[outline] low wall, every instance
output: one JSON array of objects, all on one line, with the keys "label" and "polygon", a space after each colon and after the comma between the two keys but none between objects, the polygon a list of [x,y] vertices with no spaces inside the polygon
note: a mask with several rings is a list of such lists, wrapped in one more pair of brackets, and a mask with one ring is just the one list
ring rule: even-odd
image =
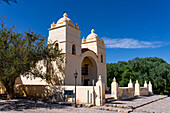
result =
[{"label": "low wall", "polygon": [[140,87],[140,96],[144,95],[148,95],[148,88],[146,87]]},{"label": "low wall", "polygon": [[[64,101],[64,90],[73,90],[73,93],[75,93],[74,90],[75,92],[75,86],[59,86],[43,85],[21,85],[17,87],[17,92],[19,95],[20,96],[35,97],[46,98],[50,98],[54,99],[58,101]],[[86,103],[90,102],[91,97],[90,93],[91,95],[93,91],[93,86],[76,86],[76,99],[77,102]],[[66,101],[72,101],[72,98],[67,98],[66,96]],[[74,97],[73,98],[74,100]],[[90,100],[87,100],[88,99]]]},{"label": "low wall", "polygon": [[149,80],[149,84],[148,85],[146,81],[145,80],[144,87],[140,87],[140,83],[139,85],[138,80],[136,80],[135,87],[133,87],[133,84],[131,78],[128,84],[128,87],[119,87],[118,82],[117,84],[116,80],[114,76],[113,82],[111,84],[111,97],[113,97],[115,99],[119,100],[133,98],[135,96],[137,96],[148,95],[149,93],[152,94],[152,85],[150,81]]},{"label": "low wall", "polygon": [[[75,101],[73,96],[75,96],[75,86],[65,86],[47,85],[17,85],[16,88],[16,94],[18,94],[18,96],[37,97],[46,98],[58,101],[69,101],[73,102]],[[104,104],[105,100],[105,85],[102,81],[101,75],[100,74],[97,82],[95,87],[94,85],[94,93],[93,90],[93,86],[76,86],[76,102],[85,103],[92,103],[93,105],[100,106]],[[68,95],[64,95],[64,92],[64,91],[68,90],[65,93],[68,93]],[[70,91],[71,89],[72,91]],[[73,93],[71,92],[73,91]]]},{"label": "low wall", "polygon": [[[93,92],[93,86],[76,86],[76,97],[77,101],[76,99],[77,102],[86,103],[90,102],[91,96],[90,94]],[[75,91],[75,87],[73,86],[63,86],[61,87],[66,89],[64,90],[71,90]]]},{"label": "low wall", "polygon": [[134,96],[134,89],[133,88],[125,87],[118,87],[118,98],[119,100],[133,98]]}]

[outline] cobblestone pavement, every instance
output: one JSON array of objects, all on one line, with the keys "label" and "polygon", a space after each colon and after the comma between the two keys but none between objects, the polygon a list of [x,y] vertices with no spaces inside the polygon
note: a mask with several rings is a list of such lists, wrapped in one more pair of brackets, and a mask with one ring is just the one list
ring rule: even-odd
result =
[{"label": "cobblestone pavement", "polygon": [[[16,99],[8,101],[9,100],[0,100],[0,113],[41,113],[106,113],[123,112],[132,112],[133,110],[133,113],[146,112],[165,113],[170,113],[170,97],[168,97],[161,95],[155,95],[153,96],[143,96],[139,98],[130,100],[122,101],[115,101],[112,103],[122,104],[136,107],[138,107],[133,109],[135,110],[124,108],[114,107],[110,107],[104,106],[98,107],[84,108],[86,107],[79,108],[75,108],[71,106],[67,106],[56,104],[48,103],[39,101],[37,102],[25,99]],[[159,100],[160,99],[162,100]]]},{"label": "cobblestone pavement", "polygon": [[164,113],[170,113],[170,97],[167,97],[167,98],[154,102],[146,105],[138,108],[133,111],[140,112],[149,112],[154,113],[152,112],[161,113],[159,112]]}]

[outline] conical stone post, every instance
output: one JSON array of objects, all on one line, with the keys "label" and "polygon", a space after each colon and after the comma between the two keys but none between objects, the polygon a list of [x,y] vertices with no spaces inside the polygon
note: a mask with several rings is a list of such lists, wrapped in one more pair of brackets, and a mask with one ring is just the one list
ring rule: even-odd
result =
[{"label": "conical stone post", "polygon": [[118,82],[117,84],[116,80],[114,76],[113,82],[111,84],[111,97],[114,97],[114,99],[118,99]]},{"label": "conical stone post", "polygon": [[139,85],[138,80],[136,80],[135,87],[135,96],[140,96],[140,83]]},{"label": "conical stone post", "polygon": [[146,87],[148,86],[146,81],[145,80],[144,87],[148,88]]},{"label": "conical stone post", "polygon": [[133,88],[133,84],[131,78],[128,84],[128,87],[131,88]]},{"label": "conical stone post", "polygon": [[148,91],[150,94],[153,94],[152,87],[152,85],[150,81],[149,80]]},{"label": "conical stone post", "polygon": [[96,90],[95,88],[96,96],[96,103],[95,101],[96,105],[97,106],[102,106],[104,104],[105,94],[104,95],[105,91],[105,85],[103,85],[101,75],[100,75],[96,84]]}]

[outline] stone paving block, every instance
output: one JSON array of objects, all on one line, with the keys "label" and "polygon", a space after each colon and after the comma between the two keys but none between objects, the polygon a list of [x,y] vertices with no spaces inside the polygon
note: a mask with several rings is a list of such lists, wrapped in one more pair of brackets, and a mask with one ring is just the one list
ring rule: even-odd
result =
[{"label": "stone paving block", "polygon": [[91,107],[91,109],[102,110],[107,111],[120,112],[126,112],[127,113],[132,111],[132,109],[126,109],[114,107],[110,107],[102,106],[103,107],[93,106],[95,107]]},{"label": "stone paving block", "polygon": [[159,112],[164,113],[170,113],[170,97],[168,97],[163,99],[162,99],[158,101],[153,102],[149,104],[145,105],[135,109],[134,111],[138,111],[137,110],[145,112],[152,112],[161,113]]},{"label": "stone paving block", "polygon": [[142,106],[146,104],[151,103],[160,99],[166,98],[168,96],[164,95],[153,95],[151,96],[143,96],[137,97],[133,99],[129,99],[123,100],[119,101],[121,100],[117,101],[113,101],[109,103],[105,103],[111,105],[112,103],[113,107],[117,107],[130,108],[136,108]]}]

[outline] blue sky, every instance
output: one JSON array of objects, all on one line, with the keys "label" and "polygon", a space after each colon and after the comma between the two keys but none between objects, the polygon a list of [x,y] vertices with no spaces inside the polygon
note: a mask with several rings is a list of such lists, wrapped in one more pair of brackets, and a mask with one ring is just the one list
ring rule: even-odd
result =
[{"label": "blue sky", "polygon": [[64,10],[68,15],[68,17],[72,20],[74,24],[78,24],[82,32],[81,35],[81,39],[84,35],[85,38],[90,33],[92,28],[94,28],[96,33],[101,38],[105,39],[107,58],[107,63],[122,61],[127,61],[136,57],[157,57],[162,58],[170,64],[170,1],[162,0],[92,0],[42,0],[18,0],[17,4],[12,3],[11,5],[2,4],[4,5],[0,7],[0,16],[5,16],[5,23],[8,25],[15,25],[17,30],[21,32],[26,31],[30,28],[35,32],[47,37],[48,35],[48,29],[53,21],[57,22],[58,19],[62,17]]}]

